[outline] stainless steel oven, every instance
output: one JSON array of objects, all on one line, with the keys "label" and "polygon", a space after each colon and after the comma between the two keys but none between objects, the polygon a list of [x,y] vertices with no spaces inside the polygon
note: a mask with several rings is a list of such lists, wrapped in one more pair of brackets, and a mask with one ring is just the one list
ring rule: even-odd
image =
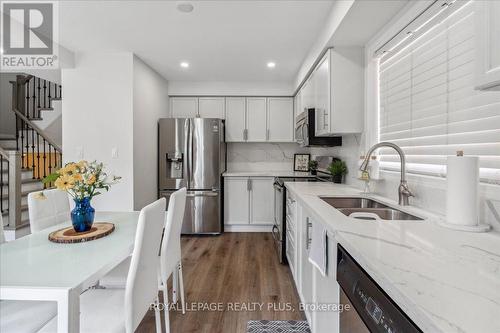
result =
[{"label": "stainless steel oven", "polygon": [[367,333],[371,332],[390,333],[400,333],[398,332],[411,333],[422,332],[389,297],[363,269],[347,252],[343,247],[339,245],[337,259],[337,280],[340,286],[340,303],[344,306],[344,310],[340,314],[340,333]]},{"label": "stainless steel oven", "polygon": [[303,147],[316,146],[342,146],[342,137],[331,137],[327,136],[323,137],[317,136],[315,134],[315,108],[306,109],[296,117],[295,128],[295,135],[297,143]]}]

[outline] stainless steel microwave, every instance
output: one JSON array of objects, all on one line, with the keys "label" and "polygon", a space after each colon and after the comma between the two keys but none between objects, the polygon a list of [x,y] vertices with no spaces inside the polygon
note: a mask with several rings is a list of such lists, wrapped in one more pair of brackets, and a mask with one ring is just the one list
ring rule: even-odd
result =
[{"label": "stainless steel microwave", "polygon": [[296,140],[300,146],[304,147],[317,146],[326,146],[330,147],[335,146],[342,146],[342,137],[323,137],[315,135],[315,108],[310,108],[306,109],[296,117],[295,130],[295,134]]}]

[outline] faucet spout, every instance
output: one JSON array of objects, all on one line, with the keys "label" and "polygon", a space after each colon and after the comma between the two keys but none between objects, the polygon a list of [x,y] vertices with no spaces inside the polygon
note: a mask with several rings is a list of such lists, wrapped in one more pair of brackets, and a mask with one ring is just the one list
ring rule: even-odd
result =
[{"label": "faucet spout", "polygon": [[393,143],[389,142],[380,142],[371,147],[365,157],[359,169],[364,172],[367,171],[371,156],[374,152],[376,150],[382,147],[386,147],[393,148],[398,154],[400,158],[401,166],[401,176],[400,183],[398,189],[399,205],[408,206],[409,204],[409,197],[414,196],[408,187],[406,176],[406,158],[404,153],[402,149],[397,145]]}]

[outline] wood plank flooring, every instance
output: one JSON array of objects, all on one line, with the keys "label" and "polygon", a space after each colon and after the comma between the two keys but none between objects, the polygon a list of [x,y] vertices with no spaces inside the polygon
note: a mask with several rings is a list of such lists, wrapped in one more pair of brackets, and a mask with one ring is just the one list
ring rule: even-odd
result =
[{"label": "wood plank flooring", "polygon": [[[226,233],[220,236],[210,237],[183,237],[182,244],[184,280],[188,310],[184,316],[180,310],[170,312],[171,333],[245,333],[247,321],[263,319],[270,320],[304,320],[304,315],[299,310],[299,300],[289,267],[279,264],[271,233]],[[149,311],[139,327],[138,333],[155,332],[154,311]],[[205,308],[210,305],[221,309],[211,310]],[[248,308],[239,310],[238,306]]]}]

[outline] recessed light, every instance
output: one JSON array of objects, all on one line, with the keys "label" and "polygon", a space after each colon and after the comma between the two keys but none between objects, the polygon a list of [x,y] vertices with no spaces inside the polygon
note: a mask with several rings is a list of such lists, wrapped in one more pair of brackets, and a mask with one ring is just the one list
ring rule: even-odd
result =
[{"label": "recessed light", "polygon": [[275,68],[276,66],[277,65],[273,62],[268,62],[267,65],[268,68]]},{"label": "recessed light", "polygon": [[192,4],[186,1],[178,1],[176,6],[179,11],[185,13],[189,13],[193,11],[194,7]]},{"label": "recessed light", "polygon": [[182,68],[189,68],[189,63],[187,62],[181,62],[180,65]]}]

